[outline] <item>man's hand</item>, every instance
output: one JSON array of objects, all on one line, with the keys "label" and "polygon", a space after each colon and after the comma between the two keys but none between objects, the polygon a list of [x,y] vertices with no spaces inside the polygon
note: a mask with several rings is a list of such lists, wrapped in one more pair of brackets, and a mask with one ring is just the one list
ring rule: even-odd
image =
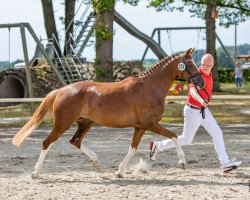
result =
[{"label": "man's hand", "polygon": [[197,92],[195,88],[196,87],[191,87],[189,91],[191,95],[196,101],[200,102],[201,106],[205,107],[206,109],[209,105],[208,101],[204,100],[203,99]]},{"label": "man's hand", "polygon": [[206,108],[210,105],[209,104],[207,101],[202,100],[202,102],[199,102],[202,104],[200,105]]}]

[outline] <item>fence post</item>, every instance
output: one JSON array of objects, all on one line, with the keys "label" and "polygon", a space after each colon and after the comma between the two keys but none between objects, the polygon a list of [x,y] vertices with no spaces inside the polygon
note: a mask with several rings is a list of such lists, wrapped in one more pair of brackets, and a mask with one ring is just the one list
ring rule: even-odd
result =
[{"label": "fence post", "polygon": [[[28,55],[27,46],[26,40],[25,33],[24,25],[22,24],[20,24],[20,28],[22,41],[23,50],[25,65],[25,69],[27,81],[29,97],[32,98],[34,98],[34,94],[33,91],[31,75],[29,65]],[[35,106],[34,102],[32,102],[30,103],[31,113],[33,114],[35,111]]]}]

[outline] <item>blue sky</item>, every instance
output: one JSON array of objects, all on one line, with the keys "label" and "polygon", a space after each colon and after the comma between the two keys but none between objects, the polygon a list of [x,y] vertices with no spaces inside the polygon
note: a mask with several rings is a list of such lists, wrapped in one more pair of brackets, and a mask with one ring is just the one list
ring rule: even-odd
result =
[{"label": "blue sky", "polygon": [[[160,12],[156,12],[153,8],[146,8],[146,3],[141,3],[138,7],[133,7],[119,2],[116,7],[117,11],[138,29],[150,36],[154,28],[159,27],[205,26],[205,22],[197,18],[191,18],[189,12],[182,13],[178,12],[172,13],[168,13],[164,11]],[[38,37],[46,38],[46,36],[42,12],[41,0],[1,0],[0,13],[0,24],[12,23],[29,22],[33,28]],[[135,38],[125,31],[119,25],[115,24],[114,27],[115,31],[114,42],[114,60],[122,60],[141,59],[146,46],[145,44]],[[195,30],[191,31],[172,31],[168,36],[166,32],[162,34],[162,42],[164,50],[170,55],[172,52],[169,43],[168,37],[169,35],[173,52],[187,49],[191,47],[196,47],[205,49],[205,33],[203,30],[198,41],[198,31]],[[23,59],[23,54],[19,29],[11,29],[10,32],[10,53],[10,60],[13,61],[19,58]],[[249,20],[237,26],[237,44],[250,44],[250,18]],[[0,60],[9,60],[9,52],[8,29],[0,29]],[[217,33],[225,45],[234,45],[234,26],[227,29],[217,26]],[[56,19],[63,15],[63,6],[60,4],[63,0],[53,0],[55,9],[55,13]],[[33,56],[35,48],[35,43],[28,33],[27,35],[28,51],[30,59]],[[90,47],[84,52],[84,56],[90,61],[95,57],[94,47]],[[59,32],[63,35],[63,30],[62,23],[58,20],[56,21]],[[155,57],[153,53],[149,51],[147,58]]]}]

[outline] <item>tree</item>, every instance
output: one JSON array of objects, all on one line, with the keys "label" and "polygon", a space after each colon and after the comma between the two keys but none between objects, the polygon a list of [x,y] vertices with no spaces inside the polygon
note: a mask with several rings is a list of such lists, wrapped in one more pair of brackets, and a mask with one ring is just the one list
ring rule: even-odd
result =
[{"label": "tree", "polygon": [[96,81],[106,82],[113,81],[113,26],[114,14],[115,0],[93,0],[93,6],[96,13],[95,27],[96,43],[96,54],[95,63]]},{"label": "tree", "polygon": [[75,1],[77,0],[65,0],[65,38],[64,51],[64,55],[68,55],[66,54],[71,53],[70,46],[71,45],[73,41],[71,40],[70,35],[71,34],[73,33],[74,24],[75,6]]},{"label": "tree", "polygon": [[[58,42],[58,36],[56,26],[54,15],[53,6],[53,2],[50,0],[41,0],[42,4],[44,20],[45,26],[47,37],[49,39],[51,39],[53,34],[55,35],[55,37],[57,40]],[[56,45],[55,46],[59,54],[61,54],[60,47]]]},{"label": "tree", "polygon": [[215,40],[216,41],[216,15],[219,8],[219,17],[218,15],[219,25],[223,26],[228,27],[232,24],[236,24],[245,20],[247,16],[250,16],[250,2],[247,0],[234,0],[230,1],[224,0],[183,0],[181,5],[177,1],[170,0],[150,0],[149,5],[155,7],[159,11],[164,10],[171,11],[176,10],[183,11],[185,6],[188,7],[190,12],[193,13],[193,16],[196,16],[205,20],[206,24],[206,33],[207,47],[207,51],[213,55],[215,59],[215,66],[212,71],[213,75],[214,85],[213,91],[221,91],[218,77],[218,69]]},{"label": "tree", "polygon": [[207,4],[205,13],[206,31],[206,48],[207,52],[213,55],[214,59],[214,67],[212,68],[213,80],[214,83],[213,88],[214,91],[221,91],[220,84],[219,84],[218,65],[216,47],[216,23],[215,25],[216,17],[216,13],[215,0],[209,0]]},{"label": "tree", "polygon": [[[54,12],[53,7],[53,1],[51,0],[41,0],[42,4],[43,12],[44,19],[46,32],[48,40],[49,38],[51,40],[53,33],[57,41],[59,41],[58,34],[56,27]],[[71,41],[69,41],[69,36],[73,31],[74,22],[75,2],[77,0],[65,0],[64,5],[65,3],[65,18],[62,19],[64,19],[65,31],[65,38],[64,51],[64,55],[67,55],[67,50],[71,50],[69,46]],[[56,44],[58,43],[54,43],[56,49],[59,54],[60,57],[61,55],[61,48]]]},{"label": "tree", "polygon": [[[112,81],[113,77],[113,26],[114,12],[115,0],[89,0],[89,3],[92,3],[94,10],[95,8],[96,16],[95,30],[96,34],[96,57],[95,61],[96,81]],[[77,0],[65,0],[65,18],[62,17],[65,25],[65,34],[64,55],[70,54],[70,45],[72,42],[70,39],[70,35],[73,31],[74,22],[75,2]],[[53,11],[53,7],[52,0],[42,0],[43,9],[46,32],[48,38],[52,38],[53,33],[59,42]],[[60,47],[57,47],[57,51],[60,52]]]},{"label": "tree", "polygon": [[[196,14],[197,17],[200,10],[205,10],[206,32],[207,47],[207,51],[213,55],[215,59],[215,66],[212,71],[214,84],[213,91],[221,91],[220,84],[219,86],[218,65],[216,47],[215,42],[216,44],[216,24],[217,12],[219,12],[218,15],[219,25],[226,27],[228,27],[233,24],[241,22],[245,20],[247,16],[250,16],[250,2],[245,0],[235,0],[231,1],[221,0],[194,1],[190,0],[191,1],[186,1],[188,5],[190,2],[190,11]],[[200,16],[200,17],[205,18],[201,16]]]}]

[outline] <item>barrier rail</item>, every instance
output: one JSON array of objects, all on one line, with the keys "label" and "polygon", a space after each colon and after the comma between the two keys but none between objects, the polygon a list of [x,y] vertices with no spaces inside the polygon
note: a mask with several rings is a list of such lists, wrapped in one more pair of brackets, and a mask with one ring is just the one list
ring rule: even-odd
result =
[{"label": "barrier rail", "polygon": [[[3,98],[1,99],[0,97],[0,103],[17,103],[34,102],[40,102],[45,98]],[[250,95],[213,95],[212,100],[250,100]],[[166,100],[186,100],[187,96],[168,96],[167,95]]]}]

